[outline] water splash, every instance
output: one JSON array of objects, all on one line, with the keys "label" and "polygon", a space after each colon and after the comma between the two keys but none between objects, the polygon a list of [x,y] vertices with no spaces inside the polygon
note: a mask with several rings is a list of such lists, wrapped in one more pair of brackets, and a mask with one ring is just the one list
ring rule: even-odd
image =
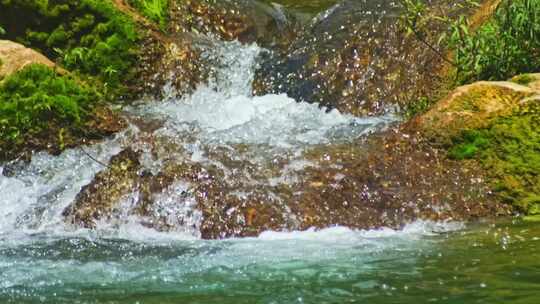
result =
[{"label": "water splash", "polygon": [[147,117],[151,116],[156,119],[165,119],[166,123],[162,132],[170,136],[178,134],[184,138],[186,133],[198,132],[198,137],[207,144],[215,145],[238,144],[263,144],[271,146],[291,148],[330,142],[337,139],[351,139],[382,128],[396,119],[391,115],[373,118],[360,118],[340,113],[336,110],[329,110],[316,104],[297,102],[283,94],[279,95],[271,94],[254,98],[251,93],[251,85],[253,81],[258,55],[265,51],[255,45],[244,46],[236,42],[228,42],[215,47],[206,55],[219,63],[209,83],[200,86],[192,95],[182,99],[170,99],[164,102],[158,101],[133,109],[134,114]]}]

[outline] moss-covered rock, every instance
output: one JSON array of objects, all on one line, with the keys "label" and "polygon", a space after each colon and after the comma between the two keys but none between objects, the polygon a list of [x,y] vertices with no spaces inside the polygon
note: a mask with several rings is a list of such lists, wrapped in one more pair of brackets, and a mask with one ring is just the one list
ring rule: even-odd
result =
[{"label": "moss-covered rock", "polygon": [[128,4],[135,8],[145,16],[154,22],[159,24],[160,28],[165,29],[167,26],[169,15],[169,4],[170,0],[127,0]]},{"label": "moss-covered rock", "polygon": [[524,99],[539,93],[529,87],[510,82],[478,82],[473,84],[459,87],[453,91],[450,95],[434,105],[429,111],[424,114],[417,117],[413,122],[419,126],[422,130],[423,134],[440,141],[448,140],[459,135],[464,131],[478,129],[488,127],[496,119],[500,117],[511,115]]},{"label": "moss-covered rock", "polygon": [[[62,75],[43,68],[34,68],[5,80],[0,92],[2,99],[0,118],[1,122],[0,144],[2,148],[0,160],[10,159],[22,153],[30,155],[32,151],[46,150],[54,154],[84,142],[91,142],[120,130],[125,126],[124,120],[116,113],[110,110],[106,103],[117,102],[123,98],[132,99],[146,94],[159,95],[167,82],[172,82],[178,94],[190,93],[203,78],[199,58],[192,39],[188,35],[171,37],[165,35],[152,23],[121,1],[95,1],[91,0],[73,1],[62,0],[46,2],[34,0],[24,1],[6,1],[0,1],[0,26],[6,29],[6,36],[25,45],[6,41],[0,41],[0,78],[19,70],[31,63],[40,63],[53,68]],[[41,51],[44,55],[25,46]]]},{"label": "moss-covered rock", "polygon": [[0,4],[0,25],[6,29],[6,38],[12,40],[41,51],[45,56],[59,62],[68,69],[89,76],[96,77],[110,90],[119,95],[127,93],[124,85],[126,81],[135,76],[134,67],[137,61],[137,44],[141,38],[133,20],[117,9],[112,1],[95,1],[91,0],[71,1],[66,0],[48,1],[29,0],[25,1],[18,1],[2,0]]},{"label": "moss-covered rock", "polygon": [[492,189],[499,199],[514,206],[518,211],[530,214],[540,213],[540,203],[538,199],[540,194],[540,93],[535,74],[517,76],[511,80],[522,84],[511,82],[481,82],[458,88],[447,98],[436,104],[431,110],[415,119],[410,125],[436,143],[442,144],[447,148],[449,157],[459,160],[476,159],[485,171]]},{"label": "moss-covered rock", "polygon": [[31,64],[4,79],[0,85],[0,161],[11,159],[22,153],[29,153],[33,151],[46,150],[54,154],[58,153],[66,148],[72,147],[82,143],[100,139],[124,128],[125,122],[102,102],[101,95],[92,87],[85,84],[68,74],[62,76],[47,66],[38,64]]}]

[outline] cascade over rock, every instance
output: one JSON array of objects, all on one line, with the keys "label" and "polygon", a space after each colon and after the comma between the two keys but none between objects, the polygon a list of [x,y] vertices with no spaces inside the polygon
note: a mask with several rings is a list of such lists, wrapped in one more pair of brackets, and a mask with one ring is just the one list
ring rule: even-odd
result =
[{"label": "cascade over rock", "polygon": [[[183,228],[192,213],[202,214],[201,222],[192,226],[204,238],[219,238],[239,236],[255,236],[266,230],[303,230],[313,227],[323,228],[336,225],[365,229],[384,227],[398,227],[415,220],[470,220],[476,218],[511,214],[508,206],[497,203],[489,193],[484,174],[472,164],[468,166],[447,159],[444,151],[434,148],[418,137],[390,130],[350,144],[315,147],[302,154],[306,163],[300,164],[283,159],[279,162],[268,162],[262,166],[228,157],[226,153],[213,152],[220,155],[221,163],[235,169],[232,174],[220,166],[202,164],[189,160],[179,161],[169,160],[156,175],[136,167],[121,164],[138,164],[137,154],[125,151],[113,158],[111,165],[96,177],[90,186],[85,187],[72,206],[63,212],[71,223],[93,228],[97,222],[120,216],[128,210],[143,219],[145,225],[161,231],[173,231]],[[188,215],[156,214],[164,196],[178,183],[186,186],[182,196],[172,198],[173,205],[181,206],[189,202],[194,208]],[[163,142],[152,148],[157,153],[163,146]]]}]

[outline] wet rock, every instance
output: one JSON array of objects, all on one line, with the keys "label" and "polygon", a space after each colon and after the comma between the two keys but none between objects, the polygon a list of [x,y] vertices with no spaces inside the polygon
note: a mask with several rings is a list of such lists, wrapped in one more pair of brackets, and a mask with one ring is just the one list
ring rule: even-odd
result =
[{"label": "wet rock", "polygon": [[[134,159],[141,155],[129,153],[114,158],[110,166],[79,194],[76,203],[65,212],[68,220],[74,224],[91,227],[98,221],[109,220],[121,214],[137,216],[144,225],[160,231],[189,231],[206,239],[255,236],[266,230],[303,230],[312,227],[322,228],[337,225],[366,229],[385,226],[397,228],[416,219],[435,220],[472,220],[477,218],[510,214],[510,208],[493,198],[482,171],[472,161],[466,164],[448,159],[444,150],[439,150],[417,136],[390,130],[375,136],[349,143],[315,147],[296,157],[286,155],[264,161],[254,161],[248,152],[252,148],[241,145],[224,148],[214,148],[206,151],[205,156],[213,161],[194,162],[191,157],[172,154],[170,150],[181,151],[169,142],[170,148],[161,138],[145,139],[146,144],[153,146],[149,151],[154,159],[165,159],[153,172],[139,166]],[[124,165],[116,169],[127,161],[136,165]]]},{"label": "wet rock", "polygon": [[336,4],[340,0],[315,0],[317,1],[309,0],[276,0],[278,1],[270,0],[262,0],[262,2],[275,5],[277,4],[292,12],[296,14],[303,15],[304,18],[308,18],[310,19],[319,13],[327,9]]},{"label": "wet rock", "polygon": [[105,218],[112,215],[119,206],[117,205],[122,199],[127,197],[134,188],[139,177],[137,172],[140,167],[139,159],[140,154],[130,149],[126,149],[111,159],[110,164],[105,170],[97,174],[93,181],[89,185],[85,186],[77,196],[73,205],[64,210],[63,214],[68,222],[82,226],[91,228],[95,226],[97,220]]},{"label": "wet rock", "polygon": [[43,55],[35,51],[20,44],[6,40],[0,40],[0,80],[18,71],[31,64],[42,64],[52,68],[56,68],[56,64]]},{"label": "wet rock", "polygon": [[[131,99],[136,99],[148,96],[158,98],[162,98],[166,95],[180,96],[191,93],[197,85],[207,79],[203,70],[205,65],[201,60],[201,51],[197,46],[198,40],[182,31],[173,35],[163,32],[160,28],[122,0],[115,0],[114,3],[117,9],[130,16],[139,25],[139,33],[142,37],[138,51],[135,69],[136,76],[129,83]],[[168,88],[167,93],[163,88]]]},{"label": "wet rock", "polygon": [[[147,95],[159,98],[169,95],[181,96],[193,92],[197,85],[201,83],[206,79],[207,75],[204,71],[204,67],[208,67],[201,61],[201,52],[196,46],[196,41],[188,35],[168,36],[155,36],[149,35],[142,41],[139,57],[139,62],[137,66],[137,72],[138,76],[133,84],[130,85],[133,91],[135,96],[142,96]],[[169,91],[163,91],[168,87]]]},{"label": "wet rock", "polygon": [[[430,96],[443,80],[444,60],[435,52],[412,36],[407,36],[399,26],[400,6],[394,1],[356,0],[346,0],[341,2],[314,20],[298,37],[285,52],[275,52],[263,61],[254,85],[254,93],[259,94],[284,92],[298,100],[310,102],[356,115],[377,115],[397,106],[403,106],[421,96]],[[443,11],[450,15],[457,10],[457,5],[442,1],[431,1],[432,9],[438,12]],[[446,30],[440,26],[433,25],[425,40],[433,45],[437,46],[437,37]]]},{"label": "wet rock", "polygon": [[[202,236],[206,238],[218,238],[234,236],[255,236],[266,230],[303,230],[313,227],[322,228],[338,225],[361,229],[388,227],[400,228],[405,224],[418,219],[441,221],[450,220],[473,220],[477,218],[511,214],[510,207],[500,203],[491,195],[483,172],[473,163],[468,165],[447,159],[445,150],[439,150],[416,137],[391,131],[354,143],[313,148],[304,155],[310,165],[296,172],[293,178],[283,180],[280,172],[258,172],[268,179],[273,177],[282,180],[276,184],[260,183],[255,187],[239,182],[246,177],[236,176],[237,186],[222,182],[216,175],[214,183],[220,190],[211,192],[198,204],[203,211]],[[277,171],[286,171],[286,161],[282,167],[274,162]]]},{"label": "wet rock", "polygon": [[223,40],[238,40],[243,43],[251,43],[255,42],[262,46],[271,47],[283,45],[289,42],[294,36],[298,25],[295,19],[279,6],[266,4],[259,1],[242,0],[226,1],[196,0],[176,1],[171,2],[170,16],[171,24],[169,31],[175,33],[193,32],[208,35],[216,35]]}]

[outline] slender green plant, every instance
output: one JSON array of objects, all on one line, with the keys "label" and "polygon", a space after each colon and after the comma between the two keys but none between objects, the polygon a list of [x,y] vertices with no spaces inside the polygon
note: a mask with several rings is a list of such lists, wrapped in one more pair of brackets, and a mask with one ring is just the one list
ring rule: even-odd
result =
[{"label": "slender green plant", "polygon": [[169,0],[129,0],[129,3],[142,13],[145,16],[151,20],[159,24],[162,29],[166,27],[168,19]]},{"label": "slender green plant", "polygon": [[[427,0],[400,0],[403,10],[401,23],[407,34],[412,35],[436,53],[445,61],[452,64],[456,70],[456,79],[457,85],[479,80],[504,80],[518,74],[540,71],[540,0],[506,0],[502,2],[490,20],[476,30],[472,30],[467,17],[463,15],[455,18],[433,14],[428,8]],[[449,30],[439,36],[436,43],[428,42],[427,34],[434,23],[440,23]],[[472,6],[479,6],[475,1],[465,0],[463,5]],[[445,54],[453,53],[453,58],[449,59]]]},{"label": "slender green plant", "polygon": [[452,30],[452,35],[448,41],[451,48],[454,52],[456,65],[459,67],[458,82],[463,83],[480,80],[505,80],[517,74],[536,72],[540,69],[540,0],[514,0],[512,1],[504,1],[500,6],[491,20],[473,33],[464,28]]}]

